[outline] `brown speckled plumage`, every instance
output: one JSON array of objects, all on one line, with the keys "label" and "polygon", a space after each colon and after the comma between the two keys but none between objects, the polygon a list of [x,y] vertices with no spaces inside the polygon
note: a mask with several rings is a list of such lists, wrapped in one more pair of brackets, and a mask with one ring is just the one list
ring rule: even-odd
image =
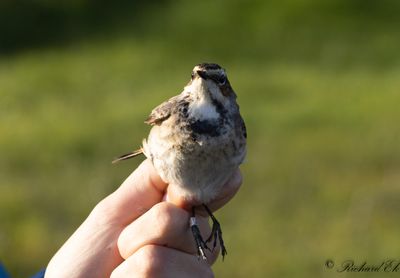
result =
[{"label": "brown speckled plumage", "polygon": [[[163,180],[169,184],[168,190],[173,191],[175,196],[179,196],[188,203],[197,204],[207,204],[216,197],[237,168],[243,161],[246,154],[246,130],[244,122],[240,114],[235,94],[226,76],[225,70],[216,64],[205,63],[194,66],[191,79],[181,94],[173,97],[155,108],[145,122],[153,126],[148,137],[143,142],[143,146],[139,151],[119,157],[116,161],[132,157],[142,152],[151,160],[155,168]],[[204,250],[206,244],[193,224],[192,229],[200,255],[205,259]],[[210,214],[214,223],[217,228],[213,228],[213,235],[218,238],[222,247],[222,255],[226,254],[223,242],[219,224],[206,207]]]}]

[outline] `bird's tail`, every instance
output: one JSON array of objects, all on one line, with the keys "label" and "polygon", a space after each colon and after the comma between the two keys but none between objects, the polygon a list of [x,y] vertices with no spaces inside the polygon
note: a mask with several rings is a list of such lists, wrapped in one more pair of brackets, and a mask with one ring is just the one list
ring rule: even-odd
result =
[{"label": "bird's tail", "polygon": [[112,161],[113,164],[123,160],[126,160],[137,156],[141,154],[143,154],[143,149],[141,148],[139,149],[134,151],[120,156],[120,157],[117,158]]}]

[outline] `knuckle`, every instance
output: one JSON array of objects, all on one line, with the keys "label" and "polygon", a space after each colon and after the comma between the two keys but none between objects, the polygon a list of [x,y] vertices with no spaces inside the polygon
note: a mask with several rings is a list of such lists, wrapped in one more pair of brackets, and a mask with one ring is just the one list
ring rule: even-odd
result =
[{"label": "knuckle", "polygon": [[143,277],[155,277],[161,273],[164,267],[163,266],[163,261],[165,261],[161,258],[161,254],[159,251],[159,247],[154,245],[147,245],[138,250],[138,252],[137,257],[140,258],[139,266],[140,266],[138,270]]},{"label": "knuckle", "polygon": [[173,230],[176,226],[180,218],[178,214],[177,208],[175,207],[171,204],[164,202],[163,202],[154,206],[151,210],[151,218],[155,220],[154,222],[155,224],[155,230],[156,228],[159,235],[163,235],[168,234],[169,231]]}]

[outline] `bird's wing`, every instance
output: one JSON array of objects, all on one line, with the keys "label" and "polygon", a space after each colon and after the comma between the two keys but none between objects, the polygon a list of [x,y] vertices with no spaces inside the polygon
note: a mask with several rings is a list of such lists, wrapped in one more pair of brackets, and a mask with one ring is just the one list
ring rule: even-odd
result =
[{"label": "bird's wing", "polygon": [[159,125],[164,121],[169,118],[172,112],[173,107],[176,105],[177,97],[179,96],[175,96],[170,99],[169,100],[164,102],[152,110],[151,114],[149,116],[145,122],[146,124],[153,125]]},{"label": "bird's wing", "polygon": [[246,126],[242,117],[240,117],[240,123],[242,136],[246,139],[247,137],[247,133]]},{"label": "bird's wing", "polygon": [[236,135],[237,136],[240,138],[241,137],[245,139],[247,139],[247,133],[246,126],[243,119],[240,114],[239,112],[235,117]]}]

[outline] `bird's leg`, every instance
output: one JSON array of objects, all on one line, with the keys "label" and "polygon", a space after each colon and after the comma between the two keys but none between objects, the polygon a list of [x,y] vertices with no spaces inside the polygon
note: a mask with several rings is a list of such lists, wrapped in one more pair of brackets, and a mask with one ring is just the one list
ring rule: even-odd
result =
[{"label": "bird's leg", "polygon": [[221,248],[222,259],[223,257],[223,260],[226,254],[227,256],[227,250],[226,250],[222,236],[222,232],[221,227],[219,223],[215,217],[210,210],[204,203],[203,206],[209,215],[213,223],[211,233],[209,237],[206,241],[206,243],[207,243],[213,240],[213,248],[212,252],[214,250],[217,244],[217,242],[218,240]]},{"label": "bird's leg", "polygon": [[206,244],[201,235],[200,230],[197,224],[197,221],[195,215],[195,207],[192,207],[192,217],[190,217],[190,225],[193,235],[196,245],[197,250],[198,252],[198,256],[202,258],[203,260],[207,260],[207,258],[205,254],[205,249],[209,249]]}]

